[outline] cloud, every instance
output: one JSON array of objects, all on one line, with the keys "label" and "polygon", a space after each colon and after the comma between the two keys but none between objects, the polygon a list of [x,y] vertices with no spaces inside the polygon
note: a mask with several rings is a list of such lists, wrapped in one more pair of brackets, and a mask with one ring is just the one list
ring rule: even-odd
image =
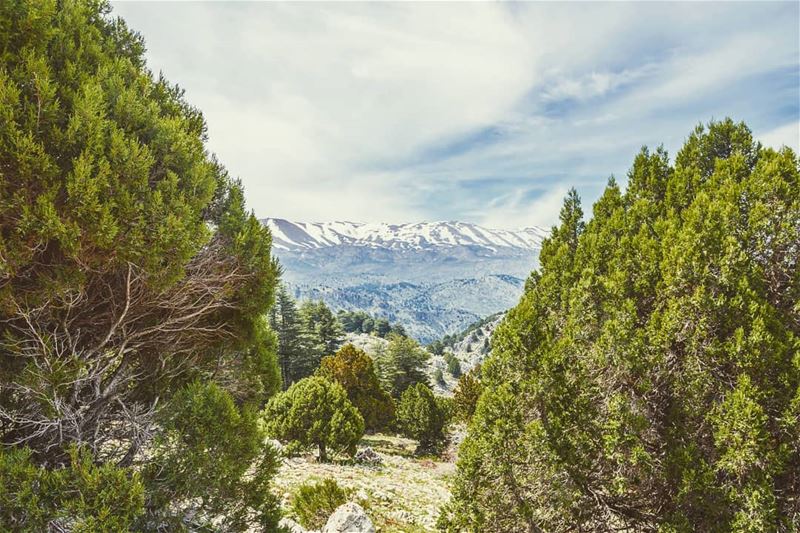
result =
[{"label": "cloud", "polygon": [[756,133],[755,137],[763,144],[772,148],[779,149],[784,146],[792,148],[795,152],[800,153],[800,121],[793,121],[762,133]]},{"label": "cloud", "polygon": [[588,205],[600,193],[610,173],[623,177],[639,146],[663,144],[673,152],[696,123],[729,115],[777,138],[790,138],[783,129],[798,122],[798,4],[648,3],[578,4],[529,3],[119,3],[114,11],[143,33],[148,45],[148,64],[185,88],[189,101],[203,110],[209,125],[209,147],[245,185],[248,202],[258,215],[307,220],[405,221],[459,219],[506,227],[554,224],[564,191],[575,185]]}]

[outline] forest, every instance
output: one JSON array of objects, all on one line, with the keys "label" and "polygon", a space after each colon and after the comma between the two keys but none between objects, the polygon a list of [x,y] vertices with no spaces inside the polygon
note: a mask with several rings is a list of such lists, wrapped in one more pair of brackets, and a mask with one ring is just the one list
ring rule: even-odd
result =
[{"label": "forest", "polygon": [[[673,158],[661,146],[636,153],[623,187],[613,177],[587,215],[575,190],[570,191],[520,299],[479,347],[483,363],[463,369],[451,346],[498,316],[423,347],[397,323],[359,311],[334,311],[321,302],[295,300],[281,281],[282,267],[273,255],[271,233],[246,206],[246,191],[207,148],[207,124],[179,87],[147,69],[144,41],[101,1],[0,2],[0,532],[213,531],[376,531],[371,523],[362,529],[332,529],[327,517],[348,501],[357,501],[384,531],[426,532],[435,526],[406,523],[371,494],[357,494],[329,478],[293,487],[288,503],[282,492],[287,462],[301,456],[326,468],[355,468],[371,461],[436,470],[453,454],[452,470],[441,470],[452,494],[437,510],[435,529],[448,532],[795,532],[800,523],[800,163],[794,150],[763,147],[745,124],[728,118],[695,127]],[[440,356],[456,386],[451,396],[433,393],[445,377],[431,358]],[[407,447],[395,457],[372,450],[398,442]],[[357,341],[378,343],[375,351],[357,346]]]}]

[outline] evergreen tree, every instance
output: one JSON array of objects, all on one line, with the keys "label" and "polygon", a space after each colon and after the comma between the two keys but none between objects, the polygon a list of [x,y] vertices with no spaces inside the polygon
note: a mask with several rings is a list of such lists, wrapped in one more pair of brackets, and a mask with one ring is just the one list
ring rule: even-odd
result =
[{"label": "evergreen tree", "polygon": [[417,383],[427,383],[427,377],[424,371],[424,366],[428,359],[430,354],[419,346],[417,342],[409,338],[390,334],[388,346],[376,354],[375,361],[378,375],[385,388],[397,399],[406,388]]},{"label": "evergreen tree", "polygon": [[754,142],[747,126],[727,120],[696,128],[670,166],[666,151],[643,149],[635,159],[624,194],[613,179],[593,209],[593,219],[584,224],[578,195],[570,191],[561,213],[560,224],[542,245],[539,270],[530,275],[523,298],[494,333],[491,354],[483,368],[483,391],[460,453],[454,496],[440,523],[450,531],[557,531],[626,529],[640,531],[790,531],[799,520],[800,468],[800,340],[800,268],[800,170],[797,157],[788,147],[776,152]]},{"label": "evergreen tree", "polygon": [[446,439],[445,429],[449,421],[449,415],[447,407],[436,398],[428,386],[423,383],[418,383],[408,387],[402,394],[397,410],[397,422],[402,433],[408,437],[418,440],[417,454],[436,452]]},{"label": "evergreen tree", "polygon": [[351,403],[358,409],[364,420],[366,430],[373,431],[378,431],[385,428],[392,423],[394,416],[394,403],[390,395],[381,388],[380,383],[374,369],[374,364],[371,357],[351,344],[347,344],[334,355],[323,358],[318,371],[319,375],[342,386],[345,390]]},{"label": "evergreen tree", "polygon": [[277,336],[277,355],[284,389],[299,379],[298,363],[303,357],[302,351],[303,345],[301,338],[301,324],[296,304],[294,300],[289,294],[285,286],[281,285],[277,291],[275,304],[270,311],[270,324]]},{"label": "evergreen tree", "polygon": [[333,355],[340,347],[343,340],[343,331],[338,319],[322,301],[316,302],[307,301],[302,304],[300,308],[300,316],[304,324],[305,329],[313,336],[321,347],[321,350],[324,355]]},{"label": "evergreen tree", "polygon": [[460,361],[456,357],[452,357],[447,363],[448,367],[448,371],[453,377],[458,378],[461,376],[461,368]]},{"label": "evergreen tree", "polygon": [[324,378],[315,376],[302,379],[271,399],[264,410],[263,418],[266,430],[269,435],[287,444],[287,449],[294,451],[316,446],[319,451],[319,460],[324,463],[328,458],[328,451],[343,452],[354,455],[357,444],[364,432],[364,420],[359,412],[348,399],[345,390],[337,383],[331,382]]},{"label": "evergreen tree", "polygon": [[480,379],[480,364],[461,376],[455,389],[453,395],[453,399],[455,415],[465,422],[469,422],[474,414],[479,399],[483,388]]},{"label": "evergreen tree", "polygon": [[[272,301],[279,268],[271,256],[270,232],[246,209],[242,187],[206,149],[206,127],[202,114],[184,100],[182,90],[145,68],[143,39],[111,16],[105,1],[0,1],[0,392],[0,444],[3,466],[13,463],[13,483],[0,472],[0,530],[42,531],[46,529],[94,531],[142,530],[129,524],[140,512],[142,500],[152,501],[151,485],[142,486],[140,458],[153,454],[152,434],[187,384],[217,381],[221,393],[238,401],[231,410],[244,417],[245,406],[261,405],[277,386],[276,360],[263,319]],[[275,500],[261,490],[230,497],[231,508],[252,503],[264,510],[263,528],[275,528]],[[39,498],[45,516],[56,506],[56,521],[43,526],[27,510],[5,506],[9,499]],[[197,468],[212,468],[215,456],[198,456]],[[221,429],[209,418],[209,432]],[[175,428],[177,440],[187,428]]]}]

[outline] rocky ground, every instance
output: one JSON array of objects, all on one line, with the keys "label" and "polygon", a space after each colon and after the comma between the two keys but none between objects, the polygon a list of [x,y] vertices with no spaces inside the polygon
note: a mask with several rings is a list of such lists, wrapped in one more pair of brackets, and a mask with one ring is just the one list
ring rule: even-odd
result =
[{"label": "rocky ground", "polygon": [[455,469],[451,454],[446,454],[445,458],[417,457],[412,455],[417,443],[412,440],[389,435],[378,434],[365,436],[359,448],[369,447],[381,456],[382,466],[368,466],[343,460],[330,463],[318,463],[312,455],[285,459],[276,480],[276,488],[282,496],[285,509],[289,510],[289,499],[293,491],[304,482],[329,478],[335,479],[340,486],[353,489],[355,498],[364,508],[378,531],[382,533],[417,533],[434,531],[440,507],[450,496],[448,485]]}]

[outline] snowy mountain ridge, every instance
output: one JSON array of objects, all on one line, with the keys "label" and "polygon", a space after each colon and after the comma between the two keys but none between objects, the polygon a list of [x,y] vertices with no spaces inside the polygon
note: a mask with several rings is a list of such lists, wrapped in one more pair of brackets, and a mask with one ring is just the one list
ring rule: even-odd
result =
[{"label": "snowy mountain ridge", "polygon": [[542,240],[548,234],[547,230],[537,227],[529,227],[514,231],[485,228],[476,224],[461,222],[429,222],[398,224],[378,223],[362,223],[341,221],[333,222],[295,222],[277,218],[267,218],[262,221],[272,231],[274,247],[279,250],[296,251],[347,245],[400,250],[421,250],[436,247],[454,247],[463,246],[484,248],[493,252],[505,248],[532,250],[539,248]]},{"label": "snowy mountain ridge", "polygon": [[272,231],[273,251],[283,267],[282,280],[297,299],[322,300],[334,310],[361,310],[403,325],[412,336],[421,342],[428,342],[458,331],[479,319],[514,306],[521,295],[525,280],[536,266],[541,243],[549,232],[535,227],[515,231],[491,229],[465,222],[427,222],[403,224],[341,222],[320,223],[294,222],[277,218],[268,218],[261,221]]}]

